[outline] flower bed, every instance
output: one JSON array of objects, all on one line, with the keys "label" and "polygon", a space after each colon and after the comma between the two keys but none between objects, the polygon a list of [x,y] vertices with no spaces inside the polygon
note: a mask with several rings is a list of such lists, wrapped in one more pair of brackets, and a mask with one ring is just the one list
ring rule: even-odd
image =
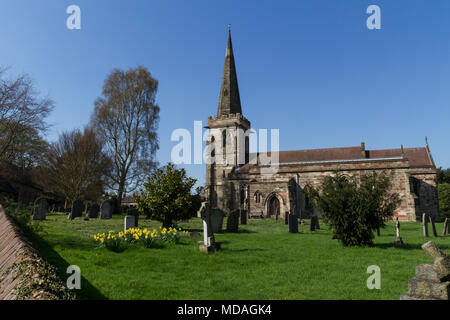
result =
[{"label": "flower bed", "polygon": [[161,228],[160,226],[159,230],[155,229],[152,230],[136,228],[131,228],[123,232],[116,232],[112,230],[107,233],[99,233],[93,236],[94,240],[98,243],[100,248],[104,248],[116,252],[121,252],[127,249],[131,245],[142,245],[147,248],[163,248],[165,244],[177,244],[183,236],[189,236],[189,232],[181,229],[172,228]]}]

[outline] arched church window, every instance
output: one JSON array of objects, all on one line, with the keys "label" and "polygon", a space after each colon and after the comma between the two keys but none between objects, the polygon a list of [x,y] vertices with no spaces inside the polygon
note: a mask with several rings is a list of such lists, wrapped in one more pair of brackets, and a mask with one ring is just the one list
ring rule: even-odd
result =
[{"label": "arched church window", "polygon": [[211,141],[211,157],[215,157],[215,138],[216,137],[212,136]]},{"label": "arched church window", "polygon": [[256,203],[260,203],[261,199],[261,193],[258,191],[257,190],[254,194],[254,199]]},{"label": "arched church window", "polygon": [[222,145],[223,143],[222,147],[225,148],[227,143],[227,131],[226,129],[222,131]]}]

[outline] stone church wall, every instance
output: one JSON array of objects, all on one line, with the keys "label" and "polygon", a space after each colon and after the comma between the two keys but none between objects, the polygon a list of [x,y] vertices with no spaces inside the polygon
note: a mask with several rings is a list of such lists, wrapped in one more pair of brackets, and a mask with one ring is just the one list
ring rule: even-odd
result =
[{"label": "stone church wall", "polygon": [[[298,165],[281,166],[277,174],[270,177],[259,174],[259,167],[253,167],[247,173],[238,175],[239,179],[231,179],[239,190],[239,184],[248,183],[249,187],[249,203],[251,216],[268,216],[268,208],[267,203],[274,194],[280,199],[280,216],[284,217],[285,212],[291,212],[293,206],[289,197],[289,181],[296,178],[296,174],[299,173],[299,182],[300,190],[299,194],[301,214],[303,218],[309,218],[316,210],[311,207],[303,190],[307,184],[317,187],[324,177],[331,175],[338,170],[345,174],[363,176],[375,171],[393,174],[392,191],[398,193],[402,202],[394,213],[402,221],[418,221],[424,211],[439,221],[439,214],[436,184],[436,174],[434,168],[410,168],[406,159],[398,160],[344,163],[337,163]],[[234,198],[239,199],[239,193]]]}]

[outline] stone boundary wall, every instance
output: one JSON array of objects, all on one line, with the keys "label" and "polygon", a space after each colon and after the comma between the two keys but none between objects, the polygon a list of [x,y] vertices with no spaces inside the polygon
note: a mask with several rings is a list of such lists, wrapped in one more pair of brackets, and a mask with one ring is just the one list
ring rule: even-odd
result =
[{"label": "stone boundary wall", "polygon": [[[66,295],[63,293],[67,290],[59,280],[54,271],[56,270],[47,263],[26,239],[19,227],[15,224],[11,218],[7,216],[0,204],[0,300],[14,300],[18,299],[37,300],[42,300],[64,298],[70,299],[70,292]],[[22,287],[21,292],[19,292],[18,287]],[[47,287],[52,289],[46,289]]]}]

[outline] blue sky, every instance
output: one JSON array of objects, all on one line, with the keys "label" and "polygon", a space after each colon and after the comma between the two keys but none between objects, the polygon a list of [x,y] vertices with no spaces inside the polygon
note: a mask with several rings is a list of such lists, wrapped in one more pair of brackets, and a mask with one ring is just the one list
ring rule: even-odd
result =
[{"label": "blue sky", "polygon": [[[126,68],[144,65],[160,83],[157,101],[161,108],[158,160],[163,164],[170,160],[171,149],[177,143],[169,141],[172,131],[180,127],[192,131],[195,120],[207,121],[207,117],[216,113],[224,59],[228,24],[232,24],[232,33],[243,112],[255,128],[280,128],[280,150],[357,146],[364,140],[368,149],[424,146],[426,135],[437,166],[450,167],[449,129],[450,111],[450,1],[400,1],[354,0],[240,1],[192,0],[188,1],[100,0],[2,0],[0,6],[0,66],[10,66],[12,74],[27,73],[36,81],[38,89],[55,100],[56,108],[49,120],[53,127],[47,138],[52,141],[64,130],[82,127],[88,123],[95,99],[100,95],[104,79],[113,68]],[[73,4],[80,6],[82,14],[82,30],[67,30],[66,25],[66,8]],[[368,30],[366,26],[366,9],[371,3],[381,7],[381,30]],[[204,184],[205,165],[186,165],[188,172]]]}]

